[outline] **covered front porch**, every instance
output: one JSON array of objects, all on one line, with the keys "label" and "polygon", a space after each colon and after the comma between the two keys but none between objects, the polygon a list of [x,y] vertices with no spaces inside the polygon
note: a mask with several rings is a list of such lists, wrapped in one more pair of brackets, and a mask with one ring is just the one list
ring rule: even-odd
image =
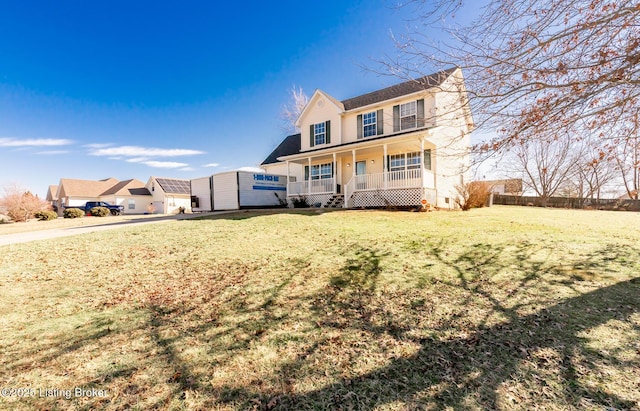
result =
[{"label": "covered front porch", "polygon": [[[434,171],[435,165],[434,156],[435,146],[424,138],[415,138],[392,143],[362,144],[356,147],[336,147],[331,153],[326,150],[310,153],[307,157],[287,160],[287,168],[291,162],[303,165],[304,176],[298,181],[288,183],[287,194],[289,198],[304,198],[311,206],[341,206],[346,208],[357,207],[377,207],[393,203],[399,206],[408,206],[419,205],[421,200],[425,198],[425,193],[435,193],[436,184]],[[372,201],[373,197],[381,200]],[[408,192],[414,193],[407,197]]]}]

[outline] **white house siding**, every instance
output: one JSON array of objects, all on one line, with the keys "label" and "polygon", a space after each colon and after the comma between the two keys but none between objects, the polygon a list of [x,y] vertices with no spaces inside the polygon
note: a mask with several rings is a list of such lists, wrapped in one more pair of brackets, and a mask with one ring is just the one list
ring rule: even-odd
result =
[{"label": "white house siding", "polygon": [[288,172],[289,174],[290,182],[300,181],[304,181],[304,169],[303,165],[296,163],[290,162],[288,169],[286,162],[280,162],[276,163],[263,165],[260,167],[264,168],[267,174],[280,175],[286,176]]},{"label": "white house siding", "polygon": [[165,214],[175,214],[179,212],[180,207],[183,207],[185,211],[191,211],[191,201],[190,196],[167,194],[165,204],[166,210]]},{"label": "white house siding", "polygon": [[[124,208],[123,214],[143,214],[149,212],[149,207],[152,202],[152,196],[103,196],[100,200],[110,204],[117,205],[122,205]],[[129,208],[132,200],[133,208]]]},{"label": "white house siding", "polygon": [[206,211],[213,211],[213,203],[212,199],[213,195],[212,180],[212,176],[191,179],[191,196],[197,197],[198,201],[198,207],[193,207],[192,203],[192,210],[197,212]]},{"label": "white house siding", "polygon": [[458,195],[456,186],[471,181],[470,159],[469,150],[470,145],[471,119],[465,115],[468,111],[464,110],[459,91],[455,83],[458,79],[452,74],[442,85],[442,92],[437,94],[436,100],[439,116],[438,121],[439,129],[434,139],[438,139],[439,147],[436,155],[432,157],[438,162],[435,167],[437,171],[436,182],[438,201],[437,206],[445,208],[454,208],[455,199]]},{"label": "white house siding", "polygon": [[237,172],[230,172],[226,173],[221,173],[213,176],[214,196],[214,210],[231,210],[239,208],[238,195],[238,182],[237,180],[238,176]]},{"label": "white house siding", "polygon": [[330,144],[324,144],[317,147],[328,147],[341,144],[341,109],[337,107],[333,101],[320,92],[316,92],[312,97],[310,104],[314,106],[303,113],[302,117],[298,120],[301,126],[301,152],[317,148],[310,145],[310,125],[323,122],[330,121]]},{"label": "white house siding", "polygon": [[[343,143],[349,143],[359,141],[365,141],[368,139],[391,135],[398,132],[393,130],[393,107],[400,104],[416,101],[420,99],[424,99],[425,123],[426,126],[431,127],[435,125],[434,117],[436,113],[435,106],[435,99],[432,93],[422,92],[411,95],[406,95],[394,100],[380,102],[380,103],[356,109],[348,112],[344,117],[342,121],[342,139]],[[383,110],[383,133],[375,136],[365,137],[358,139],[358,125],[357,121],[358,115],[374,112],[378,115],[378,110]]]}]

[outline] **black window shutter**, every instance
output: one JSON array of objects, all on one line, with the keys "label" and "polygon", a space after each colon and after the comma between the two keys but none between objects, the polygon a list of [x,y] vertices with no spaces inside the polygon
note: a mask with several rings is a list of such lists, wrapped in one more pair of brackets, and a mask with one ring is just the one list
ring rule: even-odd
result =
[{"label": "black window shutter", "polygon": [[417,100],[417,127],[424,127],[425,123],[424,99],[419,99],[421,100]]},{"label": "black window shutter", "polygon": [[314,129],[314,124],[311,124],[310,127],[310,147],[314,147],[315,143]]},{"label": "black window shutter", "polygon": [[304,180],[307,181],[309,180],[309,167],[310,166],[306,165],[304,167]]},{"label": "black window shutter", "polygon": [[363,137],[363,118],[362,114],[359,114],[357,117],[357,139],[362,139]]},{"label": "black window shutter", "polygon": [[326,144],[330,144],[331,141],[330,136],[330,122],[328,119],[325,124],[325,135],[326,139],[325,140]]},{"label": "black window shutter", "polygon": [[431,149],[425,149],[424,152],[424,168],[428,170],[431,170]]},{"label": "black window shutter", "polygon": [[395,132],[400,131],[400,107],[399,105],[395,105],[394,107],[393,105],[393,131]]},{"label": "black window shutter", "polygon": [[379,109],[376,114],[377,128],[377,135],[381,135],[384,134],[383,129],[383,109]]}]

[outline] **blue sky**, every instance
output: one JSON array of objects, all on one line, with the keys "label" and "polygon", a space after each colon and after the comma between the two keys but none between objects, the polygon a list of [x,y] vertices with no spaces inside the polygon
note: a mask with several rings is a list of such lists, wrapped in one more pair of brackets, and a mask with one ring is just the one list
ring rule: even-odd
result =
[{"label": "blue sky", "polygon": [[179,2],[157,1],[0,1],[0,187],[14,182],[44,197],[49,184],[57,184],[60,178],[101,179],[111,177],[120,179],[137,178],[146,182],[150,175],[183,178],[201,177],[230,169],[258,165],[284,137],[279,114],[293,85],[300,87],[310,96],[317,87],[342,100],[401,81],[392,77],[376,74],[377,60],[395,51],[389,32],[404,32],[409,12],[392,9],[390,1],[364,1],[326,0],[319,2],[290,1],[230,2],[195,1]]}]

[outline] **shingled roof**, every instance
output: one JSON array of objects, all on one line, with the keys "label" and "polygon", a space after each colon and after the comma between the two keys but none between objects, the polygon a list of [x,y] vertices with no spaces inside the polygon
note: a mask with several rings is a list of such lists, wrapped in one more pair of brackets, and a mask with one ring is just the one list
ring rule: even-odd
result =
[{"label": "shingled roof", "polygon": [[104,192],[119,182],[115,177],[97,181],[91,180],[69,179],[63,178],[60,182],[58,189],[58,197],[91,197],[98,198]]},{"label": "shingled roof", "polygon": [[141,181],[136,179],[131,179],[129,180],[121,181],[101,194],[104,195],[142,195],[149,196],[152,194],[145,188],[145,184]]},{"label": "shingled roof", "polygon": [[399,97],[428,89],[439,85],[455,71],[458,67],[454,67],[449,69],[435,73],[416,79],[411,80],[369,93],[342,101],[345,110],[350,110]]},{"label": "shingled roof", "polygon": [[262,165],[277,163],[279,162],[278,157],[280,157],[299,153],[301,149],[301,134],[300,133],[296,134],[290,135],[285,138],[261,164]]}]

